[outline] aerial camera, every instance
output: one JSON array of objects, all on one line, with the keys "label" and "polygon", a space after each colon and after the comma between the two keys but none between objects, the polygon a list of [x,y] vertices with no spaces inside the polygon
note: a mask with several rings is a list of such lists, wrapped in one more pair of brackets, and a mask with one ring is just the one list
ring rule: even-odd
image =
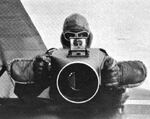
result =
[{"label": "aerial camera", "polygon": [[54,90],[53,95],[55,91],[64,99],[69,102],[76,104],[82,104],[90,101],[95,97],[98,92],[100,88],[99,87],[101,84],[101,68],[103,65],[104,58],[105,56],[103,52],[100,52],[99,48],[87,48],[87,36],[86,38],[82,37],[70,37],[69,42],[70,40],[70,48],[68,49],[63,48],[54,51],[51,57],[51,62],[53,70],[53,79],[56,80],[55,84],[51,85],[55,87],[50,91]]}]

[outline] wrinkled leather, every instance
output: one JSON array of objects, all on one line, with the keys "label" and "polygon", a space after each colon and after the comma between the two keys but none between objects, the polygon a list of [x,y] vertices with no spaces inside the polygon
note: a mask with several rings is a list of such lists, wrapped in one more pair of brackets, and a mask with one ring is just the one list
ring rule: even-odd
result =
[{"label": "wrinkled leather", "polygon": [[146,66],[142,63],[144,62],[138,61],[128,61],[118,62],[118,63],[112,58],[108,56],[105,59],[104,66],[102,70],[102,84],[104,84],[106,86],[116,86],[120,87],[121,86],[125,86],[129,88],[131,87],[135,87],[139,85],[145,80],[147,73]]},{"label": "wrinkled leather", "polygon": [[144,62],[138,61],[125,61],[127,62],[123,61],[125,62],[118,62],[118,65],[122,74],[120,78],[120,85],[125,85],[129,87],[134,87],[139,85],[137,84],[141,84],[145,79],[147,75],[147,71],[146,66],[142,63]]},{"label": "wrinkled leather", "polygon": [[20,82],[30,82],[34,80],[33,67],[33,60],[25,60],[21,59],[23,60],[16,59],[18,60],[14,60],[11,64],[10,71],[11,76],[15,81]]},{"label": "wrinkled leather", "polygon": [[[30,60],[24,59],[14,59],[10,64],[10,66],[8,70],[9,70],[11,76],[14,80],[15,81],[19,83],[20,81],[20,83],[25,82],[29,83],[33,82],[32,83],[38,80],[42,80],[40,82],[47,80],[49,78],[49,74],[51,67],[51,61],[50,56],[54,50],[57,50],[53,48],[51,49],[50,49],[44,54],[39,55]],[[44,70],[45,71],[43,71],[41,76],[38,75],[38,72],[36,72],[38,68],[41,69],[43,68]],[[44,64],[44,68],[41,66],[41,60]],[[46,69],[45,67],[46,65]]]}]

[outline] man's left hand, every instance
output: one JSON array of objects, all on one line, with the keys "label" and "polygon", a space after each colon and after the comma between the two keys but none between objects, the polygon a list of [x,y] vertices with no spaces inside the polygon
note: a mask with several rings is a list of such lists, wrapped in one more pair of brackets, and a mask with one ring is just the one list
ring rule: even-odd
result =
[{"label": "man's left hand", "polygon": [[108,56],[109,57],[106,57],[102,71],[102,75],[101,73],[102,77],[102,84],[106,86],[113,87],[114,87],[118,86],[120,81],[119,81],[121,74],[120,69],[117,64],[116,60],[115,60],[112,58]]}]

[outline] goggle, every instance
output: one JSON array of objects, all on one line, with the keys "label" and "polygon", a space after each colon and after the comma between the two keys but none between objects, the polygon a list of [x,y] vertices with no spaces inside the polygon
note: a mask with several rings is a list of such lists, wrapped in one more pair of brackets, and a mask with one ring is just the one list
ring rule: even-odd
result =
[{"label": "goggle", "polygon": [[72,32],[67,32],[63,33],[65,39],[69,41],[70,41],[70,39],[75,37],[76,38],[88,38],[89,34],[90,33],[86,31],[82,31],[80,32],[76,32],[78,33]]}]

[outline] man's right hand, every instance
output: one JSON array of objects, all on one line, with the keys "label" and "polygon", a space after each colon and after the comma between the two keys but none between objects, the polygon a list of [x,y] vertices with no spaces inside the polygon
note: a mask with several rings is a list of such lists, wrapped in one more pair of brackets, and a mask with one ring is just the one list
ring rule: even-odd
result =
[{"label": "man's right hand", "polygon": [[49,57],[48,57],[44,54],[42,55],[40,55],[36,56],[33,62],[33,71],[37,74],[41,75],[42,73],[47,72],[50,70],[51,66],[51,61]]}]

